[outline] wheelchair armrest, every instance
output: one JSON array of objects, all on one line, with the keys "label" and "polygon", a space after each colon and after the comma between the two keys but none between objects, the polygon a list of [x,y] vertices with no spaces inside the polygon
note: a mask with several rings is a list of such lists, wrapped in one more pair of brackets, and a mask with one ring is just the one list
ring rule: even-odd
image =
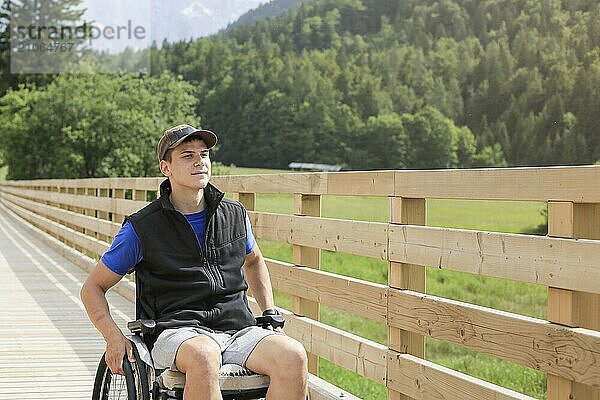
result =
[{"label": "wheelchair armrest", "polygon": [[136,334],[150,334],[154,332],[156,326],[156,322],[154,320],[140,319],[138,320],[127,322],[127,326],[131,333]]},{"label": "wheelchair armrest", "polygon": [[283,328],[285,323],[284,317],[280,315],[268,315],[264,316],[259,316],[255,317],[256,319],[257,325],[262,327],[266,329],[270,326],[274,329],[279,328]]}]

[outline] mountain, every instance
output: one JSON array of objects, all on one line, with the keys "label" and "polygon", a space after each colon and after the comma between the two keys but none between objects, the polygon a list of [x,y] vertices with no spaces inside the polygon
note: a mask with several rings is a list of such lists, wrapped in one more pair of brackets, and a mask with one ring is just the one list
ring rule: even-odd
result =
[{"label": "mountain", "polygon": [[295,9],[303,3],[310,0],[273,0],[261,5],[258,8],[249,10],[238,18],[238,19],[227,27],[225,31],[229,31],[243,25],[251,25],[259,21],[270,18],[274,18],[289,10]]},{"label": "mountain", "polygon": [[94,41],[93,48],[97,50],[106,50],[112,53],[121,51],[127,46],[137,49],[148,47],[153,40],[160,44],[165,40],[171,43],[208,36],[218,32],[232,23],[241,15],[251,9],[258,7],[265,0],[171,0],[167,1],[151,0],[130,0],[126,1],[116,0],[84,0],[81,6],[86,9],[84,19],[99,28],[112,27],[116,29],[121,26],[127,26],[129,22],[135,27],[142,27],[146,33],[144,40],[110,39],[100,37]]}]

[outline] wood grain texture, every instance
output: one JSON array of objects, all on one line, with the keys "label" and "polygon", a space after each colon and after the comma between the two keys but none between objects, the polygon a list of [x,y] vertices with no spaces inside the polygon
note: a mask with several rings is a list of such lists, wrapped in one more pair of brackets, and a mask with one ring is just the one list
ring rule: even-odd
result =
[{"label": "wood grain texture", "polygon": [[533,398],[511,390],[495,385],[408,354],[388,351],[388,387],[418,400],[516,400],[534,400]]},{"label": "wood grain texture", "polygon": [[292,264],[285,263],[278,260],[266,259],[273,288],[284,292],[339,309],[376,321],[385,323],[387,311],[387,286],[304,267],[297,267]]},{"label": "wood grain texture", "polygon": [[395,195],[405,197],[443,198],[450,199],[507,200],[541,201],[556,200],[579,202],[600,202],[600,166],[579,166],[575,167],[542,167],[469,169],[418,171],[395,171]]},{"label": "wood grain texture", "polygon": [[99,197],[85,195],[81,195],[40,191],[28,189],[12,188],[3,187],[2,190],[7,193],[33,200],[44,201],[49,201],[58,204],[62,204],[61,208],[76,207],[98,210],[105,214],[114,213],[124,215],[129,215],[137,211],[149,203],[149,202],[124,199],[119,199],[108,197],[108,189],[99,189]]},{"label": "wood grain texture", "polygon": [[[577,287],[572,290],[567,290],[553,285],[548,287],[548,319],[553,322],[572,327],[582,327],[591,329],[600,330],[600,295],[597,290]],[[600,239],[600,204],[577,203],[562,201],[549,201],[548,206],[548,232],[549,236],[564,238],[577,238]],[[579,383],[566,377],[548,373],[547,384],[547,394],[549,400],[573,399],[578,400],[600,400],[600,388]],[[577,275],[580,279],[600,284],[594,274],[585,274]]]},{"label": "wood grain texture", "polygon": [[287,174],[268,174],[241,176],[232,175],[228,176],[213,176],[210,181],[220,189],[227,192],[266,193],[279,193],[323,194],[327,194],[327,182],[325,173],[291,173]]},{"label": "wood grain texture", "polygon": [[392,261],[416,264],[487,276],[503,278],[525,282],[600,293],[600,241],[582,239],[578,240],[535,236],[430,227],[389,225],[389,257]]},{"label": "wood grain texture", "polygon": [[409,291],[390,289],[389,296],[388,324],[435,338],[462,345],[478,352],[547,372],[600,388],[600,332],[579,328],[571,328],[541,320]]},{"label": "wood grain texture", "polygon": [[387,259],[387,236],[388,224],[302,216],[295,216],[280,214],[250,212],[249,214],[252,225],[253,231],[259,238],[332,251],[372,257],[380,259]]},{"label": "wood grain texture", "polygon": [[85,233],[89,236],[94,237],[94,233],[113,236],[117,233],[121,225],[116,223],[99,219],[92,216],[83,215],[55,207],[32,201],[8,194],[4,194],[4,199],[35,213],[61,223],[68,223],[87,230]]},{"label": "wood grain texture", "polygon": [[109,247],[108,243],[91,237],[60,224],[38,215],[12,203],[6,202],[2,202],[6,207],[24,219],[47,232],[51,233],[72,244],[73,245],[78,246],[94,254],[99,258]]}]

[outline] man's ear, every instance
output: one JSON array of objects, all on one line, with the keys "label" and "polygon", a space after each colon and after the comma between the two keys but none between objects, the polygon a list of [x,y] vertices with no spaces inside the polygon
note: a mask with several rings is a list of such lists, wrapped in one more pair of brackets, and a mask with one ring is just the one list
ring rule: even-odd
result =
[{"label": "man's ear", "polygon": [[170,166],[168,162],[164,160],[161,160],[159,166],[160,170],[163,175],[167,177],[171,176],[172,172],[171,174]]}]

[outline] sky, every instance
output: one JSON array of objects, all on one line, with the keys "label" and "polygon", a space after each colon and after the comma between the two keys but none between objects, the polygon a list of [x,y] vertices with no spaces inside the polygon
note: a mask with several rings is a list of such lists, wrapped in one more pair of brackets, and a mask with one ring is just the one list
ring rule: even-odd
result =
[{"label": "sky", "polygon": [[148,47],[154,39],[160,45],[165,38],[170,42],[210,35],[225,27],[250,9],[254,9],[268,0],[112,0],[83,0],[82,7],[87,9],[84,20],[94,27],[90,47],[96,50],[107,50],[114,53],[122,50],[127,46],[137,49]]}]

